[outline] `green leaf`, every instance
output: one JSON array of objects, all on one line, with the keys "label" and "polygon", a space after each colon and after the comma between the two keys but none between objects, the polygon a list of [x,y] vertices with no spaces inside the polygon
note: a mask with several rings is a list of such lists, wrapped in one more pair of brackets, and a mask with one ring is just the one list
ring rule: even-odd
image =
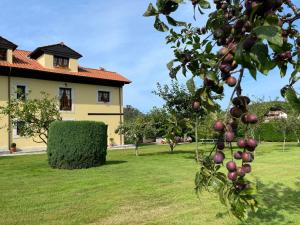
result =
[{"label": "green leaf", "polygon": [[281,47],[283,44],[283,40],[281,32],[281,28],[278,26],[262,25],[264,26],[259,26],[254,28],[253,31],[257,36],[259,38],[263,40],[265,39],[266,40],[272,44],[276,45]]},{"label": "green leaf", "polygon": [[198,2],[201,8],[206,9],[212,8],[211,7],[209,1],[205,0],[199,0]]},{"label": "green leaf", "polygon": [[193,78],[190,78],[186,83],[186,85],[187,87],[191,94],[192,93],[194,95],[196,91],[196,88],[195,83]]},{"label": "green leaf", "polygon": [[187,24],[184,22],[178,21],[169,16],[166,16],[168,23],[173,26],[184,26]]},{"label": "green leaf", "polygon": [[168,26],[158,18],[160,17],[158,16],[157,15],[155,21],[154,26],[158,31],[165,32],[169,30]]},{"label": "green leaf", "polygon": [[154,16],[158,14],[158,12],[155,8],[152,3],[150,3],[146,11],[146,12],[142,15],[146,17],[153,16]]},{"label": "green leaf", "polygon": [[261,42],[257,42],[252,48],[250,53],[251,59],[255,61],[258,69],[260,72],[266,75],[267,75],[270,70],[274,68],[276,64],[270,59],[267,46]]},{"label": "green leaf", "polygon": [[205,52],[208,53],[210,53],[213,47],[211,43],[212,42],[208,42],[205,48]]},{"label": "green leaf", "polygon": [[297,95],[297,94],[293,88],[290,88],[286,91],[285,96],[285,97],[287,101],[292,108],[298,113],[300,113],[300,99]]},{"label": "green leaf", "polygon": [[173,69],[173,65],[175,60],[171,60],[167,65],[167,68],[171,71]]},{"label": "green leaf", "polygon": [[275,15],[269,15],[267,16],[265,21],[265,25],[271,25],[278,26],[279,19],[277,15],[273,14]]}]

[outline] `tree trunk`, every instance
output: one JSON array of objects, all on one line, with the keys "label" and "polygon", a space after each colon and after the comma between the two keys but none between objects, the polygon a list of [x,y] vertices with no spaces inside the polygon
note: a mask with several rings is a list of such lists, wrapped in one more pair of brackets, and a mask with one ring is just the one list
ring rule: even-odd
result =
[{"label": "tree trunk", "polygon": [[284,134],[283,148],[283,153],[285,151],[286,139],[286,134]]},{"label": "tree trunk", "polygon": [[135,155],[138,156],[139,156],[138,149],[138,143],[135,143]]},{"label": "tree trunk", "polygon": [[196,146],[196,159],[198,163],[199,161],[199,151],[198,136],[198,122],[199,124],[198,120],[198,116],[196,117],[195,128],[195,132]]},{"label": "tree trunk", "polygon": [[172,155],[173,153],[174,147],[174,143],[172,142],[171,141],[169,145],[170,147],[170,151]]}]

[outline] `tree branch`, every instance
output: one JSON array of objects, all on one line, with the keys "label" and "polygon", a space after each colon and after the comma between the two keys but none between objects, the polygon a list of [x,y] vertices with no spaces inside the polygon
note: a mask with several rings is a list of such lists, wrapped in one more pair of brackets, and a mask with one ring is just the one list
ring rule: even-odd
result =
[{"label": "tree branch", "polygon": [[299,17],[300,11],[294,3],[290,0],[286,0],[285,3],[289,8],[291,8],[297,18],[298,15]]}]

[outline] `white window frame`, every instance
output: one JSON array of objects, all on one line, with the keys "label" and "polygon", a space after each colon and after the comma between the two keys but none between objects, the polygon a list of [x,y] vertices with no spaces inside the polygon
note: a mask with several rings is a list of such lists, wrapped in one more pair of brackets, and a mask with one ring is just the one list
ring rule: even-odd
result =
[{"label": "white window frame", "polygon": [[[96,102],[99,104],[111,104],[112,102],[112,92],[108,90],[98,89],[97,91],[96,98]],[[98,101],[99,99],[99,95],[98,97],[100,91],[104,92],[108,92],[109,94],[109,101],[108,102]]]},{"label": "white window frame", "polygon": [[17,134],[17,126],[15,126],[17,125],[13,126],[13,133],[12,131],[13,135],[14,140],[15,139],[26,138],[25,136],[21,136]]},{"label": "white window frame", "polygon": [[[58,87],[58,92],[59,108],[59,112],[64,113],[75,113],[75,107],[74,102],[75,100],[74,89],[75,91],[74,87],[73,87],[69,85],[62,85]],[[71,110],[69,111],[64,110],[60,110],[60,89],[62,88],[66,88],[71,89],[71,93],[72,103]]]},{"label": "white window frame", "polygon": [[[28,97],[29,89],[28,90],[28,85],[23,83],[16,83],[12,86],[14,86],[13,92],[15,92],[13,94],[16,99],[17,97],[17,93],[16,93],[18,89],[16,88],[19,86],[24,86],[25,87],[25,91],[26,97]],[[25,99],[26,101],[26,98]]]}]

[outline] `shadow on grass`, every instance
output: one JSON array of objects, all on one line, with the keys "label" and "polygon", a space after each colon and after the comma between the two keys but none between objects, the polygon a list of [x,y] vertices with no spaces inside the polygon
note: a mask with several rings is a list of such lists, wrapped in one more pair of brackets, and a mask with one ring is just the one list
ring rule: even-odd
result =
[{"label": "shadow on grass", "polygon": [[[291,221],[291,217],[292,218],[300,215],[300,178],[295,183],[295,188],[288,187],[281,183],[276,183],[268,185],[258,182],[258,191],[259,209],[257,213],[250,213],[247,222],[240,222],[239,225],[253,224],[262,225],[282,225],[299,224],[299,221]],[[220,213],[215,216],[218,217],[223,217],[224,213]],[[286,218],[286,215],[289,215],[289,218]]]},{"label": "shadow on grass", "polygon": [[121,164],[126,163],[129,161],[119,160],[108,160],[110,161],[105,161],[107,162],[103,165],[105,166],[110,165]]}]

